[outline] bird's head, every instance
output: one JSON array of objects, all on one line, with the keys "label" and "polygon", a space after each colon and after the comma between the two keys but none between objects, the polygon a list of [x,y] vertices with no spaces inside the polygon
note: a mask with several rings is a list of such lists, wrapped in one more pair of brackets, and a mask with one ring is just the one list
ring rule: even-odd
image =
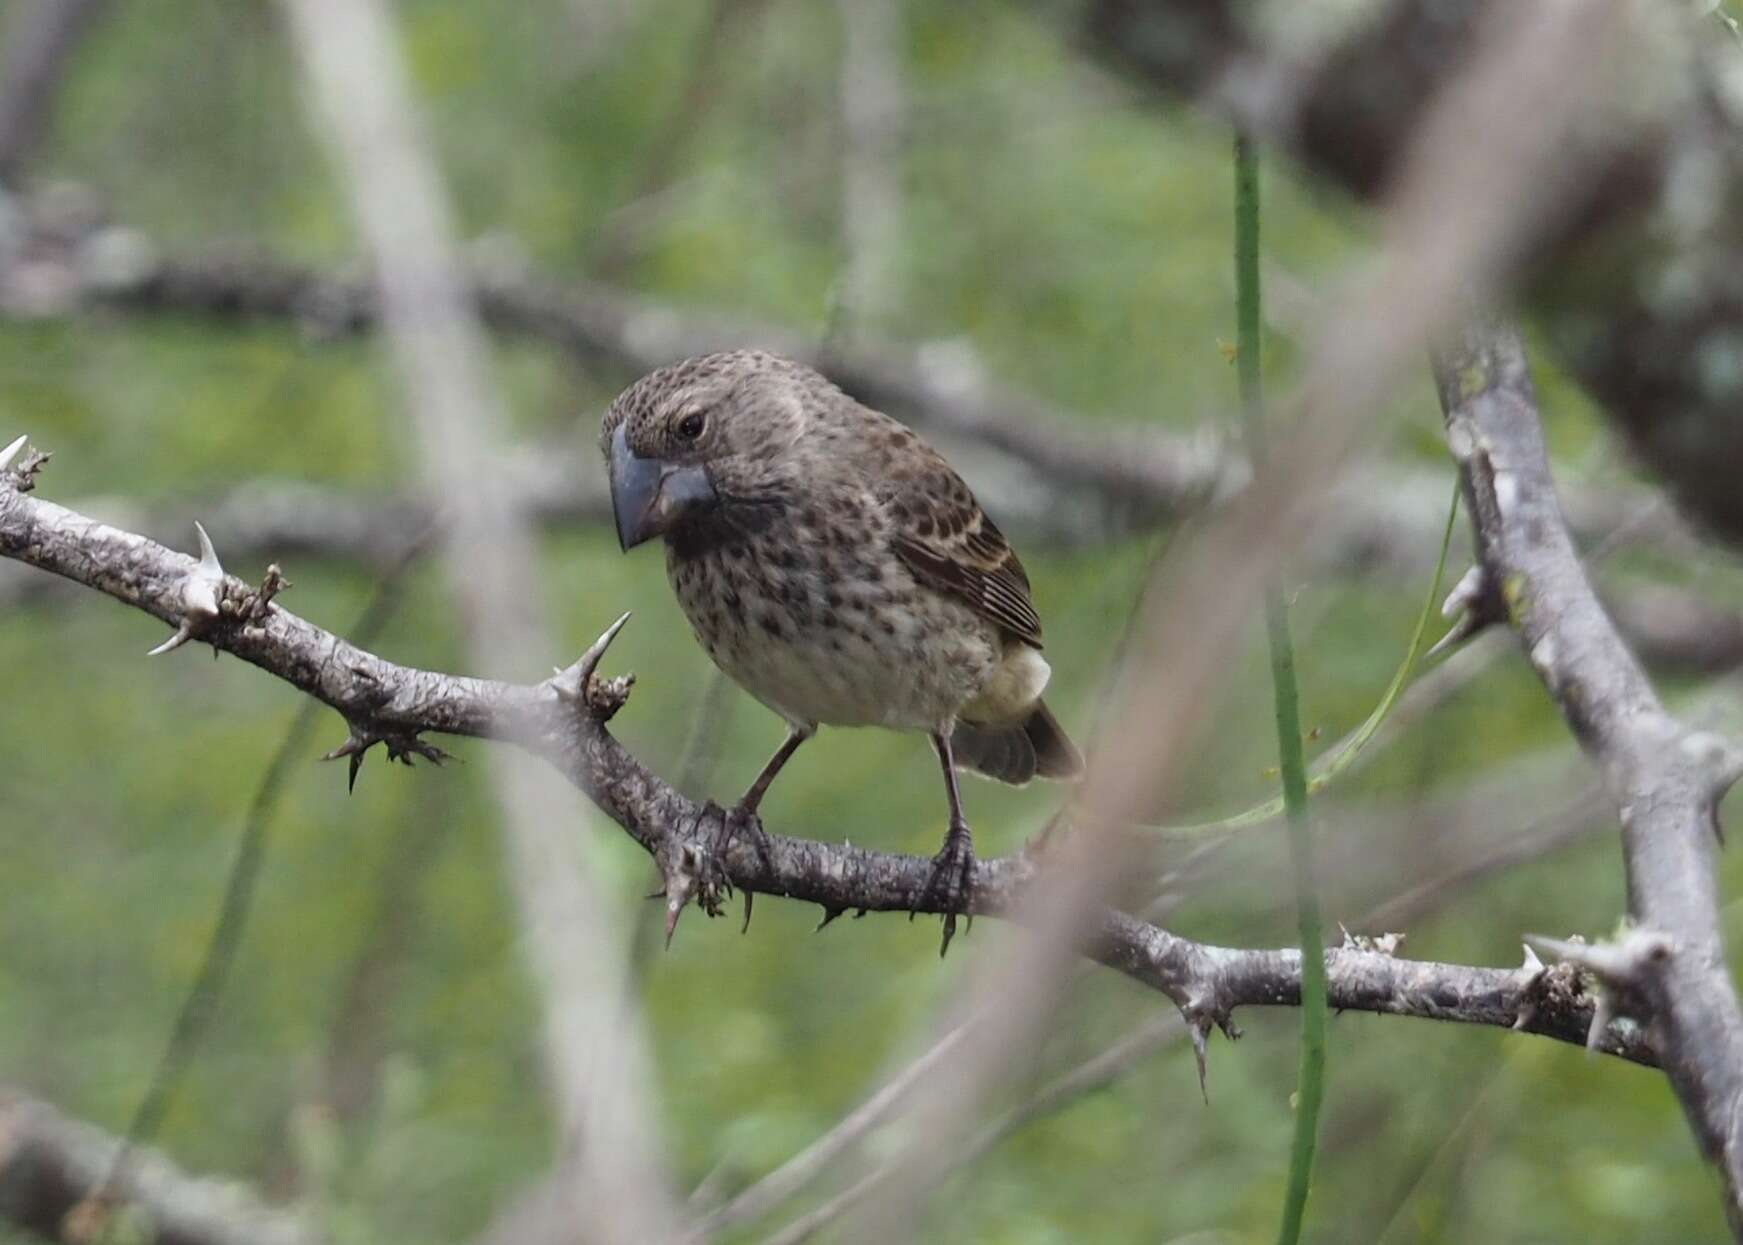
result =
[{"label": "bird's head", "polygon": [[655,536],[675,534],[720,518],[723,509],[778,505],[799,481],[792,451],[808,424],[814,393],[832,388],[820,375],[798,363],[762,352],[736,351],[695,357],[650,373],[624,391],[610,406],[601,425],[601,446],[608,464],[614,515],[621,546],[627,550]]}]

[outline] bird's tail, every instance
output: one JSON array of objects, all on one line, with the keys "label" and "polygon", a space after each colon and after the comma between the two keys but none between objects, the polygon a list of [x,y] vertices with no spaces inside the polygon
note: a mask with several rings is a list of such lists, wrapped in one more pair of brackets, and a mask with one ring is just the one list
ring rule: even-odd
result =
[{"label": "bird's tail", "polygon": [[959,722],[950,737],[956,766],[1013,785],[1022,786],[1036,777],[1064,781],[1076,780],[1083,774],[1083,757],[1043,702],[1037,701],[1028,718],[1018,725],[995,727]]}]

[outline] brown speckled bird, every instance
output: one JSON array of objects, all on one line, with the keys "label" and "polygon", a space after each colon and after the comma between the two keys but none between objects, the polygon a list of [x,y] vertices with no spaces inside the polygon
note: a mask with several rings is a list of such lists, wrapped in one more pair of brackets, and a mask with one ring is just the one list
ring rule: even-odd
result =
[{"label": "brown speckled bird", "polygon": [[605,414],[601,434],[622,548],[664,535],[668,576],[698,640],[723,672],[788,722],[788,735],[733,811],[751,820],[774,777],[820,724],[927,732],[943,765],[951,819],[927,892],[942,895],[945,949],[966,901],[975,857],[954,771],[960,767],[1018,786],[1037,776],[1071,780],[1082,771],[1082,758],[1040,698],[1050,674],[1026,574],[1014,551],[949,464],[906,426],[855,401],[811,368],[764,352],[739,351],[700,356],[650,373],[620,395]]}]

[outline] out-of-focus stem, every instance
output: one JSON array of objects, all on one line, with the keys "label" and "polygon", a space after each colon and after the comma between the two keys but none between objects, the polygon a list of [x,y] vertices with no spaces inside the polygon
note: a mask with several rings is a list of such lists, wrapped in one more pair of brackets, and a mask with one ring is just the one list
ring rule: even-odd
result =
[{"label": "out-of-focus stem", "polygon": [[[1299,1239],[1310,1183],[1318,1119],[1324,1092],[1327,998],[1323,940],[1314,867],[1312,835],[1307,812],[1307,776],[1287,608],[1281,584],[1274,579],[1265,591],[1265,610],[1275,698],[1280,770],[1293,865],[1302,955],[1302,1037],[1294,1137],[1279,1245],[1293,1245]],[[1238,381],[1246,440],[1255,463],[1262,462],[1265,452],[1261,344],[1262,318],[1259,252],[1260,213],[1257,154],[1244,134],[1235,143],[1235,176]]]}]

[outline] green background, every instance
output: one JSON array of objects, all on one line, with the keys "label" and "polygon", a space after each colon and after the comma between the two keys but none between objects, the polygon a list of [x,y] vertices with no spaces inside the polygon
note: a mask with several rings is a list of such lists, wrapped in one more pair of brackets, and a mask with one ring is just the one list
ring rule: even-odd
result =
[{"label": "green background", "polygon": [[[291,774],[236,971],[159,1141],[188,1170],[232,1175],[306,1205],[339,1241],[463,1241],[548,1168],[553,1144],[538,1055],[539,1004],[523,967],[479,745],[461,740],[446,770],[367,765],[355,794],[311,753]],[[1230,134],[1215,123],[1142,100],[1005,4],[906,5],[903,54],[910,108],[895,309],[856,330],[906,341],[966,338],[1000,379],[1096,422],[1192,429],[1233,408]],[[611,276],[645,296],[824,332],[841,269],[837,11],[797,0],[736,5],[701,114],[679,115],[713,8],[674,0],[626,6],[612,31],[588,34],[560,0],[409,0],[398,8],[416,81],[467,235],[513,238],[541,278]],[[88,593],[36,601],[0,624],[5,812],[0,817],[0,1076],[115,1131],[137,1106],[203,951],[251,796],[298,703],[290,689],[195,647],[147,662],[161,627]],[[1318,1241],[1723,1240],[1716,1187],[1661,1076],[1536,1038],[1347,1014],[1332,1021],[1330,1087],[1308,1235]],[[410,486],[413,456],[378,345],[307,340],[292,329],[110,314],[0,326],[0,442],[23,431],[55,455],[40,492],[74,506],[113,496],[191,513],[241,480],[279,476],[382,491]],[[965,976],[1012,934],[984,921],[940,964],[935,923],[874,916],[811,934],[818,912],[765,898],[749,934],[691,913],[670,952],[640,962],[671,1170],[684,1191],[712,1172],[731,1189],[776,1165],[833,1123],[920,1041]],[[95,187],[112,215],[179,253],[244,241],[333,267],[357,258],[334,178],[311,138],[283,31],[266,5],[215,0],[117,5],[81,51],[37,177]],[[1287,1167],[1296,1016],[1247,1012],[1242,1043],[1212,1042],[1208,1106],[1184,1047],[1025,1130],[946,1184],[925,1227],[928,1241],[1270,1240]],[[636,612],[611,661],[642,676],[613,730],[659,771],[673,775],[706,672],[650,550],[625,558],[604,529],[548,533],[542,570],[555,633],[576,652],[624,608]],[[1340,788],[1333,809],[1360,808],[1404,889],[1435,853],[1411,815],[1417,797],[1450,798],[1492,766],[1572,742],[1523,663],[1510,656]],[[772,828],[929,854],[945,819],[934,762],[923,738],[827,731],[790,766],[763,809]],[[1523,932],[1606,934],[1625,905],[1616,835],[1606,825],[1577,846],[1463,890],[1407,933],[1410,956],[1515,965]],[[1400,660],[1427,581],[1316,571],[1293,581],[1306,724],[1330,740],[1362,721]],[[1049,637],[1056,709],[1087,736],[1110,653],[1160,536],[1071,551],[1017,532]],[[1269,797],[1274,750],[1262,637],[1255,627],[1181,809],[1205,817]],[[523,442],[588,446],[605,403],[631,376],[585,369],[542,345],[503,340],[495,368]],[[1367,252],[1369,221],[1267,158],[1264,257],[1323,294]],[[1182,934],[1254,946],[1293,940],[1287,897],[1240,884],[1241,862],[1282,857],[1280,834],[1252,831],[1171,920]],[[1075,984],[1035,1076],[1089,1055],[1170,1006],[1111,972]],[[422,567],[376,650],[397,661],[453,670],[464,665],[441,576]],[[1566,477],[1613,484],[1628,472],[1579,394],[1537,360],[1558,466]],[[330,628],[346,628],[372,592],[360,565],[297,559],[285,605]],[[1058,793],[973,784],[966,794],[983,851],[1011,850],[1046,817]],[[1375,453],[1447,472],[1426,367],[1395,403]],[[781,737],[775,718],[737,693],[711,793],[736,793]],[[1630,551],[1606,562],[1606,584],[1662,577],[1741,601],[1735,566]],[[646,858],[575,801],[596,883],[626,896],[648,888]],[[1297,342],[1276,333],[1267,364],[1273,391],[1287,387]],[[327,1087],[335,1062],[367,1090],[337,1102]],[[668,179],[648,195],[651,153],[670,143]],[[1359,917],[1330,876],[1327,919]],[[1321,832],[1329,853],[1344,831],[1334,810]],[[320,747],[344,737],[329,713]]]}]

